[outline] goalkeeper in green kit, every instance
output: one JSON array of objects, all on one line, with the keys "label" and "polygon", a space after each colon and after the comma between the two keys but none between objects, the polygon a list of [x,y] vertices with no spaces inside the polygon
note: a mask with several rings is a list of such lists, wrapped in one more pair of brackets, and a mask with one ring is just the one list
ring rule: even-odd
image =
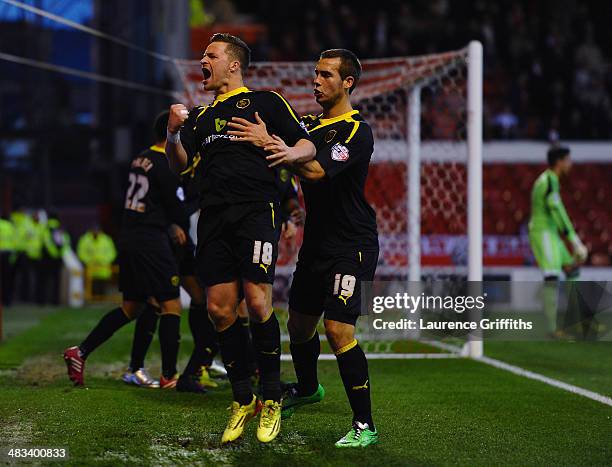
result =
[{"label": "goalkeeper in green kit", "polygon": [[[579,266],[587,259],[588,251],[576,233],[563,204],[560,194],[560,177],[568,174],[571,168],[570,150],[565,147],[553,147],[548,152],[547,157],[549,168],[542,173],[536,180],[533,187],[531,197],[531,218],[529,224],[529,240],[538,265],[543,272],[545,283],[544,292],[544,312],[548,321],[550,334],[559,337],[563,332],[557,331],[556,320],[558,283],[563,273],[568,280],[576,280],[579,274]],[[571,255],[561,237],[565,237],[572,247]]]}]

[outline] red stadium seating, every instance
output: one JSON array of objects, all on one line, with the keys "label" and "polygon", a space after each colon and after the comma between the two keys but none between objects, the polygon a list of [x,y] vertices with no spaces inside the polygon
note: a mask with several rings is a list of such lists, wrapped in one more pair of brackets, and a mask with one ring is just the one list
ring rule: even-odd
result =
[{"label": "red stadium seating", "polygon": [[[612,164],[574,164],[570,177],[562,179],[562,197],[569,215],[577,231],[591,252],[591,257],[609,257],[611,247],[612,219],[609,215],[612,192],[610,185],[612,178]],[[515,164],[485,164],[483,174],[484,189],[483,211],[484,235],[518,235],[525,231],[529,220],[531,187],[539,174],[545,169],[545,165],[519,163]],[[366,188],[366,195],[378,212],[380,233],[397,233],[406,231],[405,204],[405,189],[406,167],[403,163],[385,162],[372,165]],[[448,235],[465,233],[465,209],[444,209],[450,203],[460,206],[465,204],[465,193],[460,195],[450,194],[447,201],[439,193],[444,191],[435,188],[437,174],[446,167],[440,163],[425,163],[422,168],[421,177],[428,182],[423,184],[421,191],[422,202],[421,231],[423,235],[439,234]],[[465,177],[465,173],[454,168],[457,177]]]}]

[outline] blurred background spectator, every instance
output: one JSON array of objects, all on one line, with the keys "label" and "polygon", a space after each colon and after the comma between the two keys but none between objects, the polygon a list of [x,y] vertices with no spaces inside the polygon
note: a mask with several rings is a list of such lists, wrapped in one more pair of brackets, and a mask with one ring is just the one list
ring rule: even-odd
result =
[{"label": "blurred background spectator", "polygon": [[77,252],[78,257],[85,266],[88,279],[85,283],[91,283],[92,289],[90,295],[101,295],[105,293],[107,285],[112,276],[112,264],[118,255],[112,238],[100,230],[100,226],[95,226],[83,235],[78,241]]}]

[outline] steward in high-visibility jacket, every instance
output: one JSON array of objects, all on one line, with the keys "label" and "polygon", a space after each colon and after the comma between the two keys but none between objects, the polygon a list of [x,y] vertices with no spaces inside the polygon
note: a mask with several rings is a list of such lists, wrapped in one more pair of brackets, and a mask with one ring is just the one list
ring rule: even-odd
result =
[{"label": "steward in high-visibility jacket", "polygon": [[3,305],[8,306],[11,304],[12,300],[13,278],[14,274],[12,265],[10,262],[11,255],[13,255],[15,250],[15,229],[13,225],[9,220],[0,217],[0,272],[1,276],[0,285],[1,290],[0,295]]},{"label": "steward in high-visibility jacket", "polygon": [[54,217],[50,217],[47,223],[43,230],[43,243],[45,248],[45,252],[51,259],[61,259],[63,255],[70,247],[70,235],[62,227],[59,220]]},{"label": "steward in high-visibility jacket", "polygon": [[0,251],[3,254],[9,254],[15,251],[16,246],[15,235],[15,229],[12,222],[4,218],[0,218]]},{"label": "steward in high-visibility jacket", "polygon": [[77,254],[79,258],[85,265],[91,278],[95,280],[109,280],[112,274],[112,270],[111,266],[117,255],[117,252],[112,238],[98,229],[94,229],[84,234],[79,240],[77,248]]}]

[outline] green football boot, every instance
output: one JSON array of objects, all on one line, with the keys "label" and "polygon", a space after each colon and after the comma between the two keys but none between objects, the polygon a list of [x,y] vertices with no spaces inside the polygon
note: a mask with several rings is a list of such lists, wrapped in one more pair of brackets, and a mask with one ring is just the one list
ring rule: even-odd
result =
[{"label": "green football boot", "polygon": [[322,385],[319,384],[316,391],[311,395],[307,396],[299,396],[298,393],[297,383],[286,385],[286,391],[283,400],[282,419],[290,418],[298,407],[319,402],[325,397],[325,391]]},{"label": "green football boot", "polygon": [[335,443],[335,447],[340,448],[361,448],[376,444],[378,443],[378,431],[371,431],[367,423],[362,423],[355,421],[350,431],[345,436]]}]

